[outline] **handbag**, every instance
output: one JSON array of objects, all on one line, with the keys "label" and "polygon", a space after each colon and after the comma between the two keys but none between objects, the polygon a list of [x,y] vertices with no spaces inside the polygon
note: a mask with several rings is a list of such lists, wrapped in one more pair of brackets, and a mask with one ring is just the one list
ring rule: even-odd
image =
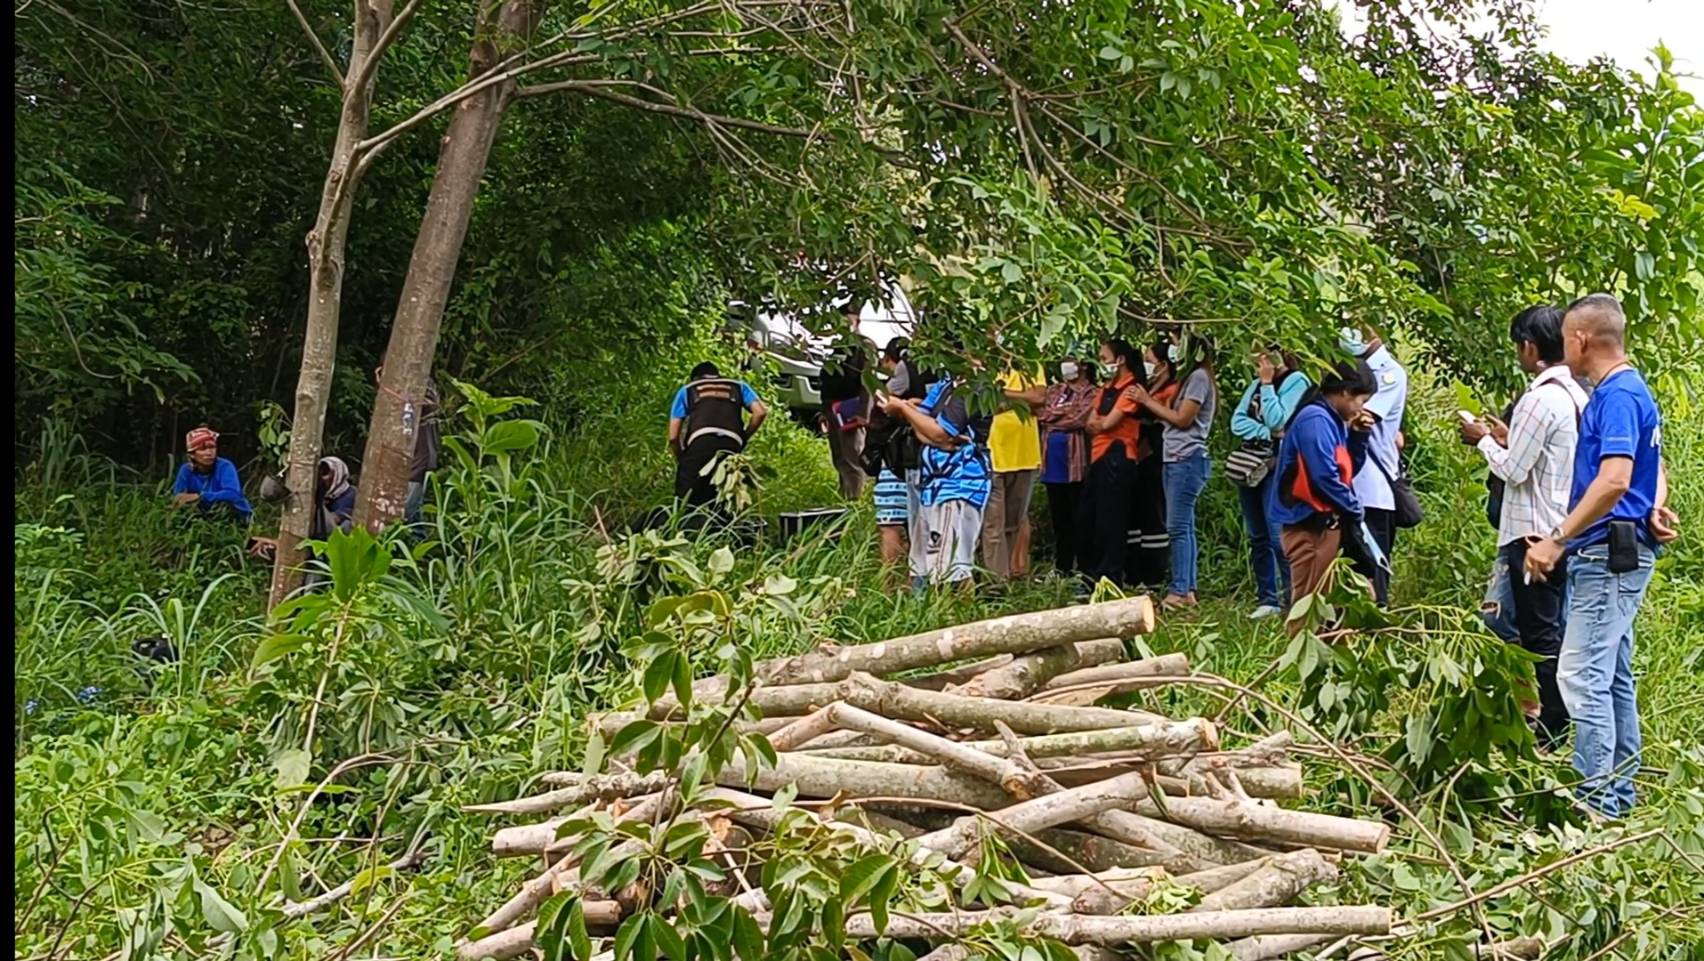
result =
[{"label": "handbag", "polygon": [[1401,468],[1400,459],[1398,473],[1394,478],[1376,458],[1368,457],[1386,478],[1392,491],[1394,504],[1393,520],[1397,529],[1408,529],[1418,526],[1424,518],[1424,512],[1407,473]]},{"label": "handbag", "polygon": [[1245,441],[1241,446],[1227,455],[1224,468],[1226,476],[1234,483],[1245,488],[1252,488],[1260,485],[1270,473],[1275,461],[1273,448],[1270,442],[1256,441]]}]

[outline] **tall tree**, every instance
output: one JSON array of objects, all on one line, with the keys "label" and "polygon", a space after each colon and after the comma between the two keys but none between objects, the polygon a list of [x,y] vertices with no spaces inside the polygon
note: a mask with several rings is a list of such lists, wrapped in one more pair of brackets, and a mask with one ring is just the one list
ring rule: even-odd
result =
[{"label": "tall tree", "polygon": [[354,0],[354,35],[346,74],[337,64],[292,0],[290,5],[341,93],[342,107],[332,154],[322,189],[318,216],[306,239],[310,289],[287,464],[286,485],[289,491],[282,513],[270,597],[273,606],[301,584],[304,555],[302,546],[318,507],[315,492],[326,415],[334,372],[341,312],[346,248],[355,194],[369,158],[358,149],[367,135],[378,63],[421,0],[412,0],[399,17],[393,17],[393,0]]}]

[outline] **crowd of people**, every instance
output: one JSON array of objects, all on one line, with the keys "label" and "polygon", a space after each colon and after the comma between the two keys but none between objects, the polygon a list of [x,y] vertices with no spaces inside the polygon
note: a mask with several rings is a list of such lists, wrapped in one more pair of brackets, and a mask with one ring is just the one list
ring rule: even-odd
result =
[{"label": "crowd of people", "polygon": [[[866,349],[852,348],[838,373],[825,375],[823,421],[844,495],[857,498],[871,478],[882,560],[908,572],[912,588],[1005,580],[1028,572],[1030,500],[1038,484],[1045,492],[1057,570],[1089,588],[1103,579],[1128,589],[1163,589],[1164,608],[1197,605],[1200,549],[1195,508],[1215,471],[1209,443],[1221,404],[1213,349],[1203,339],[1178,332],[1139,347],[1118,337],[1062,356],[1051,384],[1041,369],[998,371],[999,410],[988,416],[971,412],[969,378],[920,369],[903,337],[878,352],[880,390],[868,389]],[[1531,383],[1503,420],[1459,412],[1461,439],[1481,452],[1488,466],[1498,549],[1482,614],[1495,633],[1537,655],[1538,697],[1527,709],[1540,745],[1555,750],[1571,727],[1584,800],[1612,817],[1630,808],[1640,750],[1632,664],[1633,622],[1659,547],[1677,535],[1662,462],[1660,414],[1650,390],[1625,356],[1625,317],[1616,299],[1599,293],[1566,307],[1534,306],[1513,319],[1509,338]],[[1228,413],[1232,442],[1220,469],[1238,492],[1256,593],[1251,619],[1285,616],[1293,601],[1322,590],[1341,556],[1363,575],[1377,604],[1389,605],[1397,531],[1421,523],[1421,508],[1402,465],[1410,379],[1389,346],[1369,330],[1345,327],[1339,334],[1340,359],[1313,377],[1279,344],[1252,351],[1250,379]],[[713,498],[706,467],[721,449],[740,449],[766,413],[752,388],[702,364],[676,399],[668,438],[680,461],[676,495],[698,504]],[[988,373],[973,358],[971,378]]]}]

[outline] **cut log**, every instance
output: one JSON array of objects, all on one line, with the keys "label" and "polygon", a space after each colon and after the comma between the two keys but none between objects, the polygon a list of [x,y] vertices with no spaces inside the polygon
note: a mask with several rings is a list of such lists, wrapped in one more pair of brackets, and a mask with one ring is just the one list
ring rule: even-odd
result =
[{"label": "cut log", "polygon": [[1029,833],[1097,814],[1115,807],[1126,806],[1136,799],[1147,795],[1148,787],[1142,773],[1134,773],[1095,784],[1051,794],[1003,808],[987,817],[962,817],[950,827],[924,836],[917,841],[921,845],[957,858],[970,850],[989,829],[1000,834]]},{"label": "cut log", "polygon": [[[1061,784],[1073,786],[1147,768],[1150,762],[1117,758],[1048,758],[1037,762],[1041,768]],[[1305,787],[1300,764],[1288,764],[1280,767],[1235,769],[1242,787],[1250,797],[1268,799],[1296,799],[1305,796]],[[1156,782],[1171,796],[1201,796],[1211,794],[1202,770],[1188,772],[1188,778],[1159,775]]]},{"label": "cut log", "polygon": [[1207,895],[1189,911],[1195,912],[1276,907],[1289,903],[1311,884],[1336,879],[1338,870],[1313,849],[1304,849],[1276,856],[1250,875],[1228,886]]},{"label": "cut log", "polygon": [[[1209,720],[1192,719],[1019,738],[1018,743],[1026,755],[1033,759],[1065,757],[1116,751],[1133,760],[1181,755],[1180,764],[1190,755],[1202,750],[1215,750],[1218,742],[1216,728]],[[932,763],[926,755],[897,746],[816,748],[814,743],[806,746],[807,751],[816,756],[898,763]],[[963,742],[967,746],[997,757],[1006,757],[1010,750],[1003,740],[978,740]]]},{"label": "cut log", "polygon": [[1179,884],[1191,887],[1205,894],[1213,893],[1239,881],[1258,870],[1270,861],[1269,856],[1235,864],[1219,866],[1177,876],[1174,880]]},{"label": "cut log", "polygon": [[834,731],[837,725],[824,708],[816,711],[767,736],[770,746],[776,752],[793,751],[801,745]]},{"label": "cut log", "polygon": [[[554,856],[571,844],[571,839],[559,839],[556,834],[563,823],[590,814],[592,809],[588,808],[567,817],[552,818],[542,822],[499,829],[492,837],[492,854],[497,857],[529,856],[540,855]],[[654,819],[663,806],[665,795],[673,795],[672,790],[646,796],[616,817],[617,822],[649,821]]]},{"label": "cut log", "polygon": [[963,683],[945,688],[946,692],[965,696],[1012,700],[1021,699],[1040,689],[1048,680],[1068,672],[1120,660],[1124,653],[1124,643],[1116,637],[1059,646],[1017,657],[1008,665],[986,671]]},{"label": "cut log", "polygon": [[[1274,842],[1300,847],[1328,848],[1357,853],[1376,854],[1383,850],[1390,837],[1390,827],[1384,823],[1233,801],[1204,798],[1168,798],[1166,816],[1170,821],[1204,832],[1252,841]],[[1163,816],[1152,800],[1142,800],[1136,810],[1153,819]]]},{"label": "cut log", "polygon": [[841,685],[841,699],[884,717],[916,721],[930,721],[952,729],[993,730],[994,720],[1002,721],[1018,733],[1034,735],[1128,727],[1134,725],[1164,723],[1166,719],[1140,712],[1093,708],[1069,707],[989,700],[913,689],[900,684],[882,681],[868,674],[856,674]]},{"label": "cut log", "polygon": [[915,751],[950,769],[976,777],[993,784],[1012,796],[1024,799],[1037,797],[1055,787],[1046,777],[1020,764],[874,714],[843,702],[837,702],[823,710],[831,725],[860,731]]},{"label": "cut log", "polygon": [[791,787],[806,798],[830,798],[891,797],[941,801],[991,810],[1004,807],[1011,801],[1004,791],[975,777],[955,773],[938,766],[904,765],[840,760],[795,753],[779,754],[776,766],[748,773],[738,764],[728,766],[718,775],[717,782],[725,787],[754,789],[770,793]]},{"label": "cut log", "polygon": [[[521,956],[533,949],[537,921],[529,922],[491,934],[474,941],[464,941],[456,948],[459,961],[480,961],[484,959],[500,961]],[[581,901],[588,928],[612,928],[621,920],[621,910],[618,902],[605,900]]]},{"label": "cut log", "polygon": [[1154,882],[1167,876],[1162,868],[1120,868],[1087,874],[1066,874],[1053,877],[1034,879],[1034,887],[1075,898],[1089,890],[1104,885],[1118,886],[1140,884],[1145,892]]},{"label": "cut log", "polygon": [[[1240,938],[1266,934],[1388,935],[1391,925],[1391,910],[1381,906],[1340,906],[1268,909],[1157,916],[1103,917],[1043,912],[1021,926],[1024,934],[1078,944],[1148,943],[1157,941]],[[937,941],[961,937],[984,924],[1018,919],[1018,913],[1005,908],[987,911],[917,914],[889,917],[886,929],[880,933],[867,912],[847,916],[844,931],[850,938],[880,937]],[[760,927],[769,924],[768,915],[758,917]]]},{"label": "cut log", "polygon": [[1059,675],[1052,678],[1043,685],[1043,690],[1056,690],[1081,684],[1138,677],[1169,676],[1186,676],[1191,672],[1187,655],[1180,651],[1122,663],[1088,667]]},{"label": "cut log", "polygon": [[[1155,621],[1151,599],[1142,597],[1008,616],[867,644],[843,646],[829,645],[803,655],[760,662],[755,671],[757,679],[765,684],[835,682],[859,672],[881,675],[992,655],[1026,653],[1044,648],[1107,637],[1129,638],[1151,632]],[[694,684],[695,698],[720,699],[726,692],[726,678],[704,679]]]},{"label": "cut log", "polygon": [[980,660],[961,666],[923,675],[911,677],[895,678],[898,682],[924,690],[940,691],[952,685],[965,683],[980,674],[1006,665],[1012,662],[1014,655],[1002,654],[993,657]]},{"label": "cut log", "polygon": [[1007,838],[1008,845],[1019,859],[1046,871],[1061,875],[1079,874],[1085,869],[1095,873],[1151,867],[1168,868],[1201,863],[1185,857],[1180,861],[1178,855],[1126,843],[1086,832],[1062,828],[1057,828],[1032,833],[1039,845],[1023,837]]},{"label": "cut log", "polygon": [[[719,787],[709,792],[711,798],[734,805],[726,815],[736,822],[773,832],[785,812],[776,811],[769,799]],[[924,843],[903,846],[912,864],[936,863],[941,870],[954,874],[960,887],[974,883],[977,873],[966,865],[960,864]],[[892,848],[891,840],[849,823],[825,820],[807,812],[806,817],[826,830],[846,836],[870,849],[883,850]],[[1020,884],[1007,884],[1015,896],[1058,908],[1068,906],[1068,900],[1050,892]],[[748,909],[756,898],[746,897],[735,901]]]},{"label": "cut log", "polygon": [[1236,961],[1272,961],[1293,953],[1322,945],[1337,939],[1339,935],[1327,933],[1323,934],[1276,934],[1247,937],[1227,944],[1226,949]]},{"label": "cut log", "polygon": [[463,806],[463,811],[474,813],[545,813],[594,801],[605,801],[639,796],[662,790],[669,783],[669,775],[660,772],[648,774],[627,772],[586,777],[576,774],[566,787],[541,794],[500,802]]}]

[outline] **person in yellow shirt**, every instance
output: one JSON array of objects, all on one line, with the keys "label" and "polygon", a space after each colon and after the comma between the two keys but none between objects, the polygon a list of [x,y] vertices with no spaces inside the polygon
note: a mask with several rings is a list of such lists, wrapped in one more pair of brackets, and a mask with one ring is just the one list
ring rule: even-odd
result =
[{"label": "person in yellow shirt", "polygon": [[983,516],[981,539],[984,567],[996,581],[1027,570],[1027,539],[1020,536],[1028,513],[1030,498],[1041,464],[1040,428],[1028,409],[1013,409],[1015,404],[1040,406],[1047,400],[1044,373],[1038,368],[1032,372],[1006,371],[999,379],[1006,408],[993,417],[988,439],[993,471],[991,491]]}]

